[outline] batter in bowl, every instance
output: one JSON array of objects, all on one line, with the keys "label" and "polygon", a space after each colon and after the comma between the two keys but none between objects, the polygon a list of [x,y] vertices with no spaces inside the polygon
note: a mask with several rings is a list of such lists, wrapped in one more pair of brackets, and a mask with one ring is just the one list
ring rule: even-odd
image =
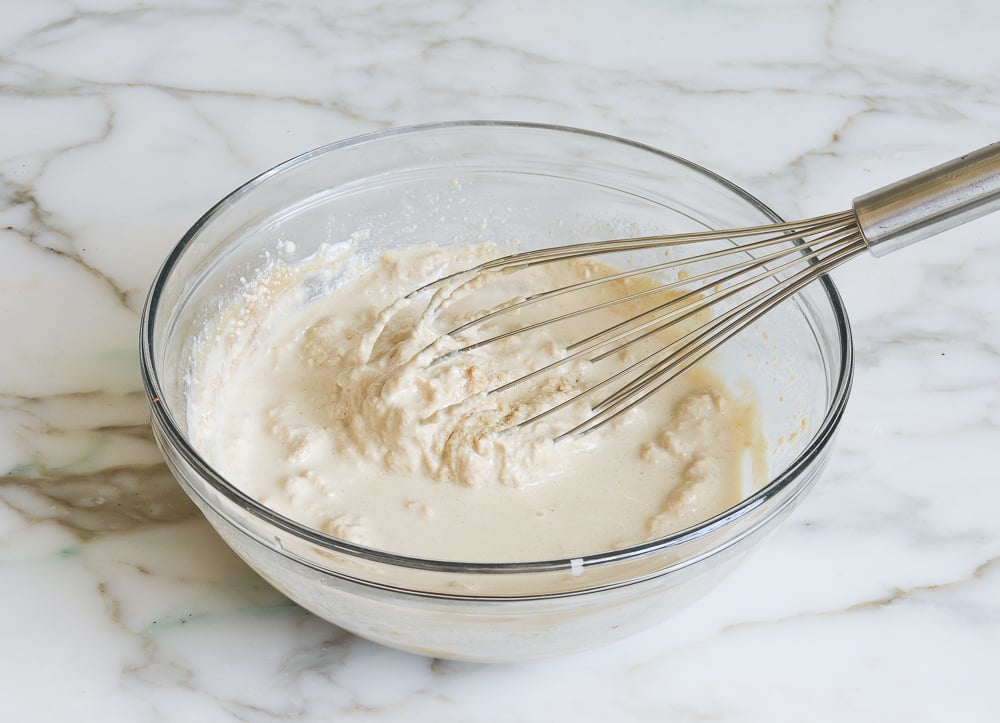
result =
[{"label": "batter in bowl", "polygon": [[[590,414],[585,400],[520,429],[512,426],[568,398],[644,351],[639,347],[597,364],[580,358],[498,394],[485,393],[554,359],[568,342],[636,313],[628,304],[443,358],[462,343],[441,334],[508,298],[609,273],[606,265],[586,258],[552,264],[407,299],[405,295],[429,281],[496,255],[490,246],[428,247],[389,251],[368,264],[348,242],[294,264],[274,260],[207,327],[193,350],[187,384],[189,433],[196,448],[220,474],[275,511],[334,536],[371,547],[424,558],[487,562],[569,558],[631,545],[691,526],[730,507],[766,476],[758,418],[749,394],[735,394],[706,368],[693,369],[645,403],[584,438],[552,439]],[[563,311],[651,285],[652,279],[624,279],[548,302],[546,308],[502,315],[475,333],[486,337]]]}]

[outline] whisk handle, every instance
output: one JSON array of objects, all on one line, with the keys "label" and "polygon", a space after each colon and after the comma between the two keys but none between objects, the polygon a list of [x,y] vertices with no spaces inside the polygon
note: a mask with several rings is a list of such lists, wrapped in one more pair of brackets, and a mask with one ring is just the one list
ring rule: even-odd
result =
[{"label": "whisk handle", "polygon": [[909,177],[857,197],[852,201],[859,225],[872,255],[879,257],[1000,209],[1000,141]]}]

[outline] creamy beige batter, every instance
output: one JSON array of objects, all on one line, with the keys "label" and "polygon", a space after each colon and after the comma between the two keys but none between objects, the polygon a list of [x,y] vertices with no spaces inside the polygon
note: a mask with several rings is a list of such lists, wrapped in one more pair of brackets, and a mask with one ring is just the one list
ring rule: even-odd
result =
[{"label": "creamy beige batter", "polygon": [[[511,426],[574,395],[577,390],[646,352],[641,345],[596,364],[582,357],[497,395],[487,392],[564,354],[565,344],[636,312],[633,303],[441,358],[463,343],[441,334],[506,299],[608,273],[608,267],[586,259],[445,286],[408,300],[405,295],[426,282],[495,255],[492,247],[421,248],[387,252],[367,269],[347,246],[327,250],[295,266],[279,261],[251,282],[197,343],[188,383],[188,425],[193,444],[222,475],[274,510],[345,540],[409,555],[467,561],[508,561],[567,558],[630,545],[690,526],[733,505],[754,482],[743,471],[762,449],[752,403],[731,393],[705,369],[692,370],[645,403],[589,436],[551,441],[590,413],[589,401],[581,400],[558,413],[519,429]],[[629,279],[590,288],[517,313],[505,314],[474,332],[475,339],[651,285],[648,279]],[[316,289],[343,275],[349,280],[322,294]]]}]

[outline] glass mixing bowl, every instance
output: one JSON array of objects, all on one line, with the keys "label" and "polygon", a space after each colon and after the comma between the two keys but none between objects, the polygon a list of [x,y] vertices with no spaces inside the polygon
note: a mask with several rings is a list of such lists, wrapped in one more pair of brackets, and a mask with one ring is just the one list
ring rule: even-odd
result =
[{"label": "glass mixing bowl", "polygon": [[[499,122],[462,122],[388,130],[318,148],[269,170],[228,195],[191,227],[158,272],[145,305],[141,331],[141,364],[155,435],[175,476],[225,542],[278,590],[319,616],[373,641],[427,655],[484,662],[548,656],[592,647],[644,630],[707,592],[761,541],[818,480],[849,394],[853,363],[849,324],[840,297],[828,277],[814,283],[717,352],[713,363],[726,379],[745,380],[756,392],[771,471],[769,481],[718,516],[668,537],[576,559],[480,564],[410,557],[346,542],[302,525],[263,506],[215,471],[188,441],[185,380],[195,337],[279,247],[303,259],[324,243],[340,241],[362,229],[368,234],[362,253],[374,259],[384,248],[413,244],[520,240],[522,248],[641,233],[723,228],[779,221],[779,217],[736,185],[682,158],[614,137],[561,127]],[[642,264],[641,254],[625,264]]]}]

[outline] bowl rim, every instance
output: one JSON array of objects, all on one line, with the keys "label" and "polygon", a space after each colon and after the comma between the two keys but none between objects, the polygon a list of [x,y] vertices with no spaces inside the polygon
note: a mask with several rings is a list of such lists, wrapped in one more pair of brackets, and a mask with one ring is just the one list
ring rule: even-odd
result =
[{"label": "bowl rim", "polygon": [[[845,306],[831,278],[825,274],[818,279],[833,312],[839,343],[840,369],[832,399],[814,435],[784,471],[760,489],[724,511],[693,526],[659,538],[617,549],[567,558],[513,562],[475,562],[421,558],[361,545],[336,538],[271,510],[236,487],[204,460],[181,432],[170,409],[162,401],[162,389],[153,351],[157,312],[165,284],[187,248],[216,216],[264,183],[315,158],[347,147],[356,147],[394,137],[460,128],[511,128],[579,136],[625,146],[666,159],[687,168],[720,185],[777,223],[784,221],[776,212],[736,183],[688,159],[655,147],[613,135],[563,125],[503,120],[461,120],[403,126],[361,134],[311,149],[280,163],[250,179],[219,200],[188,229],[160,266],[147,294],[140,321],[140,371],[152,417],[169,442],[198,475],[231,502],[262,521],[321,548],[370,562],[411,569],[446,573],[479,574],[540,573],[600,566],[639,559],[688,543],[734,523],[777,496],[813,464],[834,436],[850,395],[854,368],[852,333]],[[685,564],[683,559],[664,567],[658,575]],[[723,541],[708,553],[724,550],[728,542]],[[283,548],[278,551],[287,556],[300,557]],[[253,534],[243,526],[237,526],[245,534]],[[199,490],[194,491],[214,508]]]}]

